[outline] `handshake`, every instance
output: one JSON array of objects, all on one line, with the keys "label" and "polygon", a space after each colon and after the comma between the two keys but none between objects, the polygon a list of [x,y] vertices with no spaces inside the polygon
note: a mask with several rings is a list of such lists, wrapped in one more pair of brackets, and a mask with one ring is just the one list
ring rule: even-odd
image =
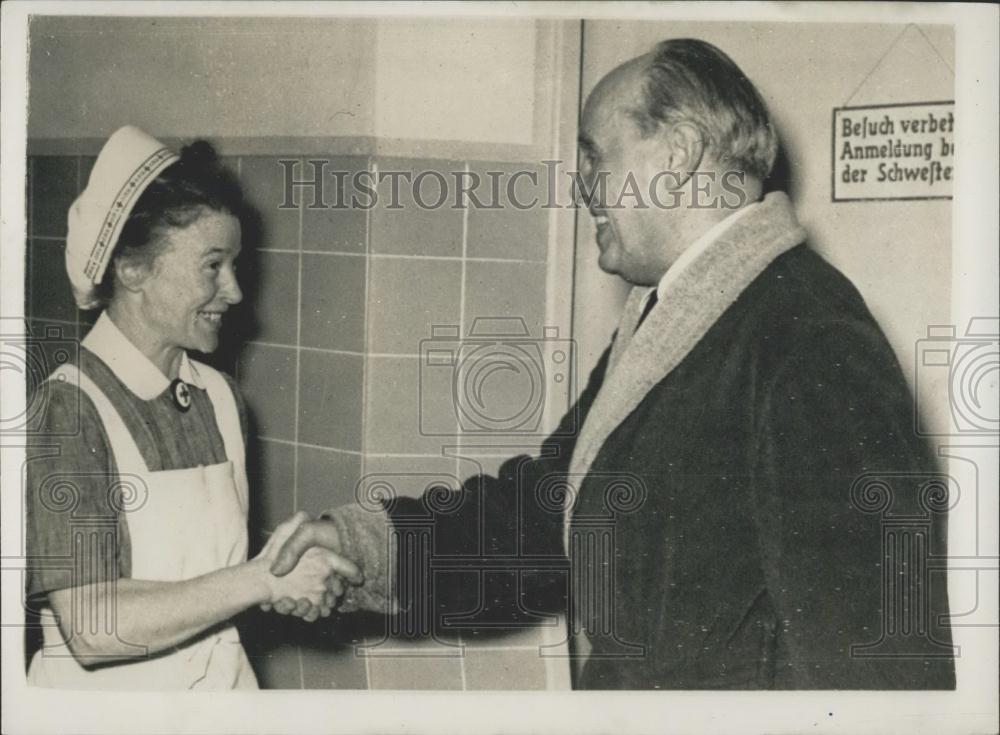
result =
[{"label": "handshake", "polygon": [[300,511],[275,529],[264,548],[254,560],[262,568],[262,573],[268,588],[268,600],[260,605],[263,610],[273,609],[280,614],[291,614],[311,622],[320,617],[328,617],[349,590],[349,585],[358,586],[365,581],[362,572],[354,562],[340,555],[341,541],[336,525],[332,521],[312,520],[308,514]]}]

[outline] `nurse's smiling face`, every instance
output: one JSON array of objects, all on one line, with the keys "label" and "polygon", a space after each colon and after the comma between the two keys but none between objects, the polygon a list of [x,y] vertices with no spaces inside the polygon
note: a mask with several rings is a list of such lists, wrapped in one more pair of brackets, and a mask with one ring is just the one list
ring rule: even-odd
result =
[{"label": "nurse's smiling face", "polygon": [[241,230],[239,220],[230,214],[203,208],[201,214],[186,227],[171,227],[163,231],[158,253],[138,286],[138,318],[147,332],[145,336],[155,355],[177,355],[183,349],[210,353],[217,348],[223,313],[243,299],[235,271],[235,260],[240,253]]}]

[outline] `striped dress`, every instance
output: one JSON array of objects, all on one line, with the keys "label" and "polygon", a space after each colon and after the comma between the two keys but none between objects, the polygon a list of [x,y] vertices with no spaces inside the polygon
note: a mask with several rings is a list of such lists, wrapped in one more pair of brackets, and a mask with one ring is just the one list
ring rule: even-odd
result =
[{"label": "striped dress", "polygon": [[[73,386],[51,380],[35,389],[43,409],[32,418],[32,436],[27,451],[26,493],[28,558],[26,589],[30,608],[38,606],[49,591],[130,576],[130,547],[127,526],[113,493],[118,471],[104,427],[90,398]],[[228,460],[208,391],[189,384],[192,404],[187,412],[178,411],[167,389],[150,400],[141,399],[107,363],[83,346],[71,361],[106,394],[134,439],[150,471],[173,470],[220,463]],[[71,544],[73,523],[103,523],[115,526],[114,543],[89,555],[87,559],[73,559]],[[236,397],[242,431],[246,437],[246,413],[244,404],[230,377],[225,376]]]}]

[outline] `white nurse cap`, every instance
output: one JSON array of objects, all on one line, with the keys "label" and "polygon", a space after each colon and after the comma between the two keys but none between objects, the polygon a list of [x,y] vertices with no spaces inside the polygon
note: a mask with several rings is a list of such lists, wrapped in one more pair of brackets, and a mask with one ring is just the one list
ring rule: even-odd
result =
[{"label": "white nurse cap", "polygon": [[66,267],[76,303],[80,309],[92,309],[100,305],[95,293],[102,280],[125,222],[139,197],[160,172],[180,158],[162,143],[136,127],[126,126],[113,133],[102,149],[93,167],[86,188],[69,209],[66,254]]}]

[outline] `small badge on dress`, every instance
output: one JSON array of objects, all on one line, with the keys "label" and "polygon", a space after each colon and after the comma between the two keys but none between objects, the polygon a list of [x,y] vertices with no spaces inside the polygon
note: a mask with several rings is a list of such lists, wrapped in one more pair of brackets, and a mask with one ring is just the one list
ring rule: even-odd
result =
[{"label": "small badge on dress", "polygon": [[188,411],[191,405],[192,401],[191,395],[188,386],[180,379],[178,378],[173,380],[170,386],[172,398],[175,405],[179,411],[184,412]]}]

